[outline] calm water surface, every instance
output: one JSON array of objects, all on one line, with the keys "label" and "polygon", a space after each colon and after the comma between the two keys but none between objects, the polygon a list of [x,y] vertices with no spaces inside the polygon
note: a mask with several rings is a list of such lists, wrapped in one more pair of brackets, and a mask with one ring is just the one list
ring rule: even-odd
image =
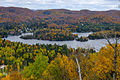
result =
[{"label": "calm water surface", "polygon": [[[94,40],[90,40],[86,42],[80,42],[75,40],[73,41],[53,41],[41,40],[31,39],[27,39],[27,40],[19,38],[21,35],[19,36],[9,36],[6,38],[2,38],[8,40],[9,40],[13,42],[21,42],[27,44],[25,43],[30,44],[37,44],[35,43],[44,44],[55,44],[55,43],[59,45],[64,45],[65,43],[68,47],[69,48],[76,48],[80,47],[85,48],[93,48],[97,51],[99,51],[101,47],[104,47],[107,43],[105,39]],[[74,34],[78,34],[79,37],[83,36],[87,37],[88,35],[92,33],[93,32],[88,32],[90,33],[72,33]],[[24,33],[26,34],[21,34],[24,35],[33,34],[31,33]]]}]

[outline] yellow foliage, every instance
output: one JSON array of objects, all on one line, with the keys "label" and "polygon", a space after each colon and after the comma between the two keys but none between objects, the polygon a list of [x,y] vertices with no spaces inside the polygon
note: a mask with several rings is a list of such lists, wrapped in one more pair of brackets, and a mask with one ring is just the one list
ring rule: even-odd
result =
[{"label": "yellow foliage", "polygon": [[13,72],[12,73],[7,75],[6,77],[1,79],[2,80],[26,80],[28,79],[24,79],[20,73],[15,71]]},{"label": "yellow foliage", "polygon": [[63,55],[63,56],[59,54],[58,54],[56,58],[54,59],[56,60],[51,61],[50,65],[48,65],[47,69],[44,71],[43,75],[45,79],[50,80],[59,80],[57,79],[62,80],[64,79],[69,80],[77,80],[78,78],[78,73],[76,71],[76,66],[75,62],[71,59],[70,60],[67,56]]},{"label": "yellow foliage", "polygon": [[[109,45],[107,45],[107,46],[101,49],[98,53],[94,54],[90,54],[88,58],[87,58],[84,56],[80,57],[81,59],[80,65],[81,64],[82,64],[81,67],[82,65],[81,69],[82,67],[82,72],[83,80],[91,79],[92,80],[101,80],[112,79],[112,75],[114,70],[115,72],[114,67],[114,63],[113,65],[114,59],[114,52],[113,48]],[[118,80],[120,79],[119,75],[120,77],[120,53],[117,58],[117,69],[116,71]],[[120,51],[119,47],[120,49],[120,45],[118,45],[118,48]]]}]

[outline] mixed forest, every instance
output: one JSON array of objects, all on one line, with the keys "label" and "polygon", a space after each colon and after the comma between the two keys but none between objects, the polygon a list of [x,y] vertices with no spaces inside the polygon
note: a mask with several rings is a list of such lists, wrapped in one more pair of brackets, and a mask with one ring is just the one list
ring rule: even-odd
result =
[{"label": "mixed forest", "polygon": [[[48,40],[47,36],[50,32],[54,32],[50,34],[56,35],[53,33],[60,30],[63,34],[58,34],[58,36],[63,35],[63,37],[67,37],[66,34],[70,35],[71,34],[65,32],[91,32],[89,31],[95,32],[103,30],[112,30],[114,26],[116,30],[119,31],[120,29],[120,11],[115,10],[103,11],[92,11],[86,10],[76,11],[72,11],[64,9],[60,9],[42,10],[31,10],[26,8],[8,7],[0,7],[0,37],[6,37],[9,35],[20,35],[21,33],[32,32],[40,32],[42,28],[43,31],[48,31],[47,34],[42,33]],[[36,38],[39,38],[35,36],[33,36]],[[44,37],[41,38],[44,39]],[[39,37],[40,39],[40,34]],[[52,37],[51,35],[50,37]],[[54,40],[53,38],[52,40]]]},{"label": "mixed forest", "polygon": [[[82,80],[112,80],[113,78],[113,74],[115,73],[116,80],[120,80],[120,56],[119,52],[120,48],[120,44],[114,45],[116,44],[108,44],[97,52],[93,49],[76,48],[68,48],[67,45],[59,45],[53,44],[55,45],[47,44],[48,45],[42,44],[35,44],[30,45],[28,44],[24,44],[20,42],[12,42],[8,40],[3,39],[1,39],[10,35],[19,35],[23,33],[27,33],[30,32],[34,34],[32,35],[21,36],[21,38],[26,39],[51,40],[49,41],[62,41],[75,40],[83,42],[83,41],[87,41],[90,39],[101,39],[105,38],[103,34],[108,34],[107,38],[115,38],[113,37],[119,38],[120,36],[120,11],[115,10],[103,11],[90,11],[88,10],[74,11],[63,9],[40,10],[31,10],[26,8],[10,7],[0,7],[0,80],[80,80],[80,74]],[[93,32],[93,34],[91,34],[87,37],[80,37],[79,38],[77,34],[71,34],[74,32]],[[116,69],[114,66],[115,53],[117,53],[116,62]],[[116,32],[113,31],[114,28]],[[115,45],[115,49],[113,48]],[[79,70],[80,67],[80,72]]]}]

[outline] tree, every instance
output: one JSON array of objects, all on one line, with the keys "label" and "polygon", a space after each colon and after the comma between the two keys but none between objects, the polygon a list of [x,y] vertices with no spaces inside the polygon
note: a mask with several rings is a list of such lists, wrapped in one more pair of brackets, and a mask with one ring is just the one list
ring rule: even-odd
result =
[{"label": "tree", "polygon": [[43,75],[45,80],[78,80],[78,73],[75,71],[77,70],[76,65],[74,61],[74,60],[71,59],[64,55],[63,56],[59,54],[58,54],[56,58],[52,61],[51,62],[48,66],[46,70],[44,71]]},{"label": "tree", "polygon": [[78,70],[80,80],[82,80],[81,73],[80,64],[79,66],[78,59],[76,57],[76,62],[78,66],[78,68],[79,72]]},{"label": "tree", "polygon": [[105,33],[107,34],[103,33],[102,33],[104,37],[107,41],[109,45],[113,48],[114,52],[114,62],[113,60],[114,67],[113,76],[113,80],[114,80],[118,79],[116,77],[116,70],[117,64],[116,66],[117,62],[117,58],[119,53],[118,44],[118,40],[120,39],[117,35],[117,33],[115,27],[114,27],[113,31],[114,33],[113,38],[114,36],[115,43],[113,45],[110,40],[112,37],[113,36],[107,36],[111,33]]},{"label": "tree", "polygon": [[13,72],[12,73],[7,75],[6,77],[1,79],[2,80],[25,80],[21,74],[19,72],[15,71]]},{"label": "tree", "polygon": [[39,53],[35,58],[35,62],[34,63],[29,65],[30,66],[25,67],[23,71],[21,72],[26,76],[24,77],[30,78],[32,75],[34,79],[38,79],[42,78],[42,74],[48,65],[49,63],[48,62],[49,60],[47,56],[45,56],[41,53]]},{"label": "tree", "polygon": [[79,79],[81,80],[84,79],[82,80],[86,79],[83,77],[85,76],[87,67],[90,67],[86,65],[88,63],[87,59],[88,60],[90,54],[90,50],[89,49],[85,49],[79,48],[76,50],[76,52],[75,51],[75,49],[73,53],[75,53],[76,53],[75,56],[76,57],[74,57],[77,64],[78,71],[79,75]]}]

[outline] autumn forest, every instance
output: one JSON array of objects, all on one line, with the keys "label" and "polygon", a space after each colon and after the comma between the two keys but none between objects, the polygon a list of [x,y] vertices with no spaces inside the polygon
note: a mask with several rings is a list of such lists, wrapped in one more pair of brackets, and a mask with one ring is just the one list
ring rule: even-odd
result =
[{"label": "autumn forest", "polygon": [[[119,42],[120,34],[120,10],[98,11],[82,10],[78,11],[63,9],[59,9],[37,10],[32,10],[27,8],[11,7],[0,7],[0,80],[120,80],[120,46]],[[81,48],[81,45],[77,48],[69,48],[66,44],[62,45],[54,44],[27,44],[20,42],[13,42],[9,40],[3,39],[8,37],[9,36],[18,36],[24,33],[33,33],[33,35],[24,35],[20,36],[21,39],[26,40],[31,40],[31,39],[47,41],[71,41],[86,42],[90,40],[93,40],[106,39],[107,43],[106,46],[103,47],[98,51],[92,48]],[[72,34],[75,33],[83,33],[86,32],[93,32],[86,37],[84,36],[79,37],[78,34]],[[112,43],[110,39],[114,39],[116,43]]]}]

